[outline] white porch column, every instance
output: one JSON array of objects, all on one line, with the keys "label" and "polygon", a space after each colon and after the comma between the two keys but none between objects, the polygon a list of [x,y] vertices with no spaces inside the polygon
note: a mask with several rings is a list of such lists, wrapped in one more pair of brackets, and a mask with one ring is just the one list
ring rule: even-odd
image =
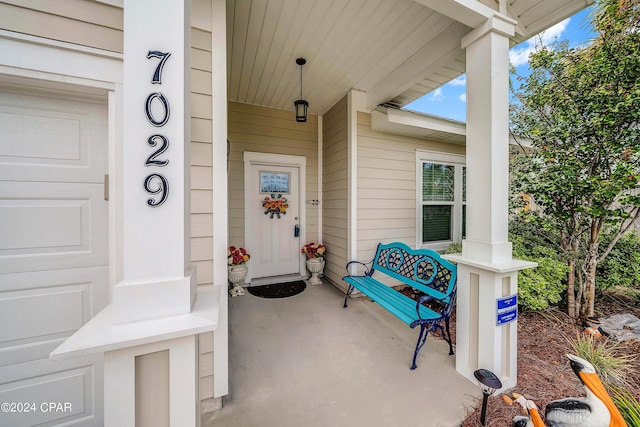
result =
[{"label": "white porch column", "polygon": [[195,272],[190,271],[190,58],[191,9],[189,0],[124,0],[124,68],[121,111],[115,111],[117,122],[122,123],[122,139],[118,139],[116,160],[121,166],[121,176],[116,177],[118,212],[116,263],[120,266],[109,306],[92,319],[50,355],[53,360],[104,352],[105,427],[176,426],[199,426],[199,390],[197,334],[214,331],[217,327],[222,295],[226,296],[226,284],[200,291],[196,289]]},{"label": "white porch column", "polygon": [[190,110],[189,106],[190,88],[189,64],[190,42],[190,0],[125,0],[124,15],[124,83],[123,128],[123,265],[122,280],[113,288],[114,318],[115,322],[125,322],[190,312],[195,294],[195,278],[189,270],[190,258],[190,198]]},{"label": "white porch column", "polygon": [[512,259],[511,244],[508,240],[508,209],[509,185],[508,162],[508,122],[509,38],[514,32],[515,21],[501,15],[494,15],[467,35],[461,43],[466,50],[467,84],[467,237],[462,246],[462,254],[445,257],[458,263],[457,328],[456,370],[475,383],[474,371],[481,368],[494,372],[501,380],[505,389],[515,386],[517,379],[517,327],[515,298],[508,298],[517,294],[517,271],[535,264]]}]

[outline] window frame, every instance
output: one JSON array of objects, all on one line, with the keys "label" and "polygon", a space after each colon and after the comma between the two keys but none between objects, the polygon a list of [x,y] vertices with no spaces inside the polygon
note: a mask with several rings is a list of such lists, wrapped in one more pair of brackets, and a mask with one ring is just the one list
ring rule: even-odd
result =
[{"label": "window frame", "polygon": [[[464,155],[446,153],[423,150],[416,150],[416,248],[426,248],[438,251],[446,249],[452,243],[460,243],[462,240],[462,219],[463,207],[467,202],[463,198],[463,172],[466,167],[466,156]],[[427,163],[442,164],[454,167],[454,202],[430,201],[423,201],[422,197],[423,177],[423,165]],[[431,242],[422,242],[423,230],[423,205],[448,205],[452,206],[452,210],[451,239]]]}]

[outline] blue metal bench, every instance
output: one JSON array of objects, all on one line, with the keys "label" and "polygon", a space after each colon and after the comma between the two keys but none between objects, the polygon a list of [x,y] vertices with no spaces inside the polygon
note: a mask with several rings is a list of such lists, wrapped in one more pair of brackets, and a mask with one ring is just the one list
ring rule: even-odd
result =
[{"label": "blue metal bench", "polygon": [[[415,250],[402,243],[378,244],[374,259],[368,263],[349,261],[346,266],[348,274],[353,263],[363,266],[365,270],[364,275],[349,275],[342,278],[349,285],[343,307],[347,308],[347,302],[355,288],[386,309],[412,328],[421,326],[413,358],[411,370],[415,370],[417,355],[425,343],[429,332],[440,331],[450,348],[450,355],[454,355],[449,328],[449,319],[455,302],[457,269],[455,265],[444,259],[436,252],[426,249]],[[372,277],[375,271],[396,279],[424,294],[417,301],[397,291]],[[433,309],[423,305],[427,301],[436,301]]]}]

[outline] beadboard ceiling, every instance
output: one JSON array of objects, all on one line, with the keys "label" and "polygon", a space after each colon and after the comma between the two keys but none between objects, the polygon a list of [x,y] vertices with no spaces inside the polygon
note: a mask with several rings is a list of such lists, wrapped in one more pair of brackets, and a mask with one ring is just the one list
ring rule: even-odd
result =
[{"label": "beadboard ceiling", "polygon": [[[294,60],[303,56],[308,62],[303,68],[303,97],[310,102],[310,113],[322,115],[352,88],[366,92],[368,108],[373,109],[380,104],[401,107],[465,72],[465,55],[460,46],[461,38],[471,31],[473,23],[462,17],[453,19],[428,7],[434,0],[227,0],[228,62],[228,96],[230,100],[293,111],[293,103],[300,95],[300,69]],[[593,0],[503,0],[502,10],[518,22],[513,44],[527,39],[588,6]],[[479,4],[480,0],[435,0],[444,3]],[[484,5],[497,10],[500,6],[497,0],[481,0]]]}]

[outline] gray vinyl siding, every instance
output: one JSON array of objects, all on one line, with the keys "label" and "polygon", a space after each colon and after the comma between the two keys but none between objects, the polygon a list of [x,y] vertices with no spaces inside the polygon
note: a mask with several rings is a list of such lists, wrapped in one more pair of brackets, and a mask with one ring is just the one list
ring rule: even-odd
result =
[{"label": "gray vinyl siding", "polygon": [[347,261],[348,241],[348,152],[347,113],[347,99],[345,96],[323,116],[323,197],[322,201],[323,243],[327,248],[326,263],[323,276],[341,289],[346,289],[345,283],[341,279],[345,273],[344,267]]},{"label": "gray vinyl siding", "polygon": [[[244,230],[245,226],[244,195],[244,151],[301,156],[306,157],[306,200],[318,199],[318,116],[309,115],[307,123],[297,123],[293,112],[242,103],[230,102],[228,106],[228,131],[230,144],[229,165],[229,244],[237,246],[245,246]],[[306,234],[304,243],[317,240],[319,207],[307,203],[306,208]]]},{"label": "gray vinyl siding", "polygon": [[398,241],[403,242],[413,248],[416,244],[416,205],[416,149],[465,155],[465,147],[461,145],[434,141],[373,131],[371,127],[371,114],[358,113],[358,177],[357,181],[358,205],[357,221],[358,259],[369,260],[373,257],[377,244]]},{"label": "gray vinyl siding", "polygon": [[[191,94],[190,98],[191,122],[191,261],[196,270],[196,279],[198,286],[213,286],[213,149],[212,129],[213,125],[212,108],[212,54],[211,13],[210,2],[192,2],[191,55],[190,75],[191,81]],[[201,402],[213,399],[213,333],[204,333],[199,335],[199,397]],[[207,407],[212,405],[202,405]]]},{"label": "gray vinyl siding", "polygon": [[89,0],[2,0],[0,4],[0,29],[100,49],[121,53],[123,49],[123,9]]}]

